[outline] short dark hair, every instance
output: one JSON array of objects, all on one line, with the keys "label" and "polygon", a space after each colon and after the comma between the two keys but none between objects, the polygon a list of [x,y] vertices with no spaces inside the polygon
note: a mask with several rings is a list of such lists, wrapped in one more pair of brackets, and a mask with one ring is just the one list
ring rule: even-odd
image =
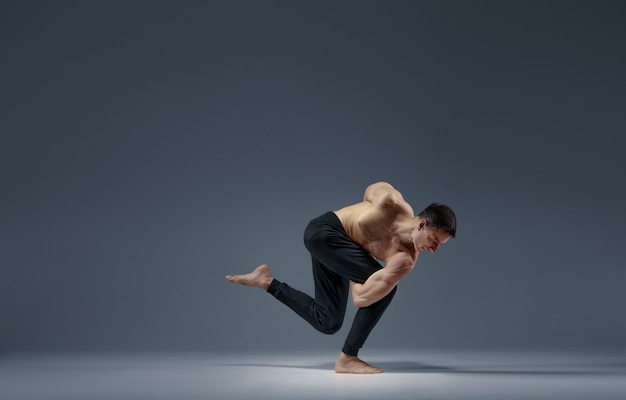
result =
[{"label": "short dark hair", "polygon": [[437,203],[432,203],[421,212],[420,212],[418,216],[426,221],[428,227],[433,228],[439,228],[441,229],[452,237],[455,237],[456,231],[456,217],[454,211],[449,207],[443,204]]}]

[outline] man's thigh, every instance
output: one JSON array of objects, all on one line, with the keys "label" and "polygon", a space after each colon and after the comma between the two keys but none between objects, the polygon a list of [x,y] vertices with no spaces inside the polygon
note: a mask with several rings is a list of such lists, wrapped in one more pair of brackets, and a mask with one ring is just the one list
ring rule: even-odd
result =
[{"label": "man's thigh", "polygon": [[359,283],[365,282],[370,275],[383,267],[364,249],[339,230],[326,226],[309,228],[305,239],[305,245],[315,259],[319,260],[324,266],[343,278]]}]

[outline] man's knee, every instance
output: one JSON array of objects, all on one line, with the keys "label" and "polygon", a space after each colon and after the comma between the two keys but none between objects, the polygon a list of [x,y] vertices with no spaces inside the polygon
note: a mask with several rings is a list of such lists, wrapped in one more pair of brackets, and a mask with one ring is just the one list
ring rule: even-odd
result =
[{"label": "man's knee", "polygon": [[342,326],[342,321],[331,320],[327,320],[322,323],[319,328],[320,333],[329,334],[327,335],[333,334],[339,331]]},{"label": "man's knee", "polygon": [[334,313],[327,309],[324,309],[320,307],[316,307],[315,312],[315,320],[311,322],[311,325],[317,330],[322,333],[327,334],[333,334],[337,332],[341,327],[343,322],[343,313]]},{"label": "man's knee", "polygon": [[324,251],[328,245],[328,239],[324,233],[318,230],[311,230],[307,230],[305,234],[304,241],[305,246],[313,255],[319,251]]}]

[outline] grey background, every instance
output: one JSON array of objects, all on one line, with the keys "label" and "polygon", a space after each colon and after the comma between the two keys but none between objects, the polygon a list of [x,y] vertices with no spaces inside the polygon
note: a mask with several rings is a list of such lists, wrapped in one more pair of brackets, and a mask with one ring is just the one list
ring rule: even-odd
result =
[{"label": "grey background", "polygon": [[431,201],[446,202],[458,212],[459,234],[436,254],[421,257],[415,270],[400,286],[396,298],[366,344],[367,348],[612,348],[626,345],[626,277],[623,248],[626,221],[623,140],[626,123],[625,5],[621,2],[412,2],[408,1],[222,2],[1,2],[0,7],[0,179],[0,349],[4,351],[175,350],[341,348],[354,310],[337,336],[323,336],[261,290],[230,285],[222,276],[269,262],[277,278],[310,293],[313,285],[302,233],[310,218],[359,200],[367,184],[384,179],[398,188],[418,212]]}]

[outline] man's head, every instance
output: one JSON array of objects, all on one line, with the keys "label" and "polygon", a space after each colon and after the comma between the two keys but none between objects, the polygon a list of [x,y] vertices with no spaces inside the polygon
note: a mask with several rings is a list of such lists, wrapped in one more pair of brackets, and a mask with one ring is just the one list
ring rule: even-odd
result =
[{"label": "man's head", "polygon": [[427,251],[436,252],[438,247],[456,234],[456,218],[454,213],[451,208],[445,205],[437,203],[432,203],[417,215],[417,220],[418,224],[413,235],[413,240],[415,247],[418,251]]},{"label": "man's head", "polygon": [[418,217],[426,221],[427,227],[431,229],[440,229],[452,237],[455,237],[456,231],[456,219],[455,214],[451,208],[445,205],[438,203],[432,203],[421,212],[419,213]]}]

